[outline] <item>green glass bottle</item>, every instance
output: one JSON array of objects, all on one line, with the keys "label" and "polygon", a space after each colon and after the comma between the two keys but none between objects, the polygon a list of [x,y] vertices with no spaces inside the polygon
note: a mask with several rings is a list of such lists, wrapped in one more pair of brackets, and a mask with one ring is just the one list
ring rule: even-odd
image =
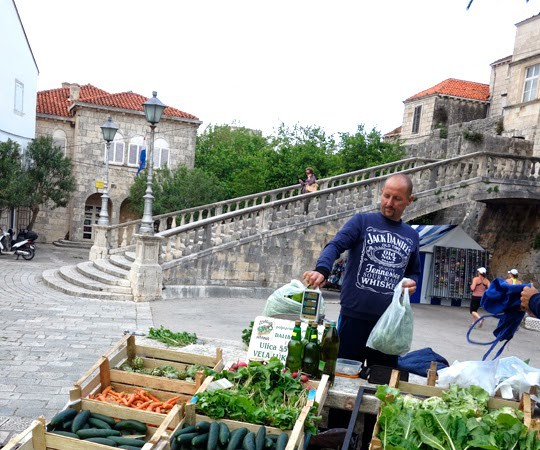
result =
[{"label": "green glass bottle", "polygon": [[332,322],[328,331],[324,337],[321,346],[321,360],[324,364],[320,364],[323,366],[322,373],[329,375],[330,386],[333,386],[335,377],[335,371],[339,348],[339,337],[335,322]]},{"label": "green glass bottle", "polygon": [[302,360],[302,371],[313,378],[319,378],[320,347],[318,339],[317,325],[313,322],[309,328],[310,330],[309,340],[304,349],[304,352]]},{"label": "green glass bottle", "polygon": [[285,365],[292,373],[297,372],[301,370],[302,359],[304,346],[302,342],[301,333],[301,321],[297,320],[295,323],[291,337],[291,338],[288,344],[288,351]]}]

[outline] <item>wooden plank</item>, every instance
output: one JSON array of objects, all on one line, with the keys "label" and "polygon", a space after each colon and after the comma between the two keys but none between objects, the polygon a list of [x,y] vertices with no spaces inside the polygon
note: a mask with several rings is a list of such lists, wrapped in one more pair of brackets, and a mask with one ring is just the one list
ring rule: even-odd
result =
[{"label": "wooden plank", "polygon": [[109,357],[110,366],[113,367],[117,367],[119,366],[128,359],[128,353],[127,348],[123,348],[119,350],[119,351],[116,355]]},{"label": "wooden plank", "polygon": [[138,345],[136,347],[136,352],[138,356],[144,356],[156,358],[175,362],[179,362],[191,364],[197,364],[209,367],[214,367],[216,363],[216,358],[203,355],[199,355],[155,347],[142,346]]},{"label": "wooden plank", "polygon": [[127,356],[126,356],[128,361],[132,361],[136,356],[136,349],[135,336],[131,335],[128,340],[127,343]]},{"label": "wooden plank", "polygon": [[83,399],[81,406],[83,410],[89,410],[98,413],[108,415],[117,419],[134,419],[149,424],[154,424],[159,425],[164,419],[166,415],[153,412],[142,411],[126,407],[89,399]]},{"label": "wooden plank", "polygon": [[178,380],[169,379],[165,377],[159,377],[137,373],[117,370],[110,370],[110,382],[129,384],[145,388],[150,388],[160,390],[193,395],[197,390],[195,386],[195,383]]},{"label": "wooden plank", "polygon": [[431,361],[430,366],[427,373],[427,385],[430,386],[435,386],[437,378],[438,378],[437,371],[437,364],[435,361]]},{"label": "wooden plank", "polygon": [[43,424],[40,420],[34,420],[29,427],[20,433],[11,438],[1,450],[13,450],[16,446],[20,450],[32,449],[32,435],[36,433],[44,433],[44,429]]},{"label": "wooden plank", "polygon": [[158,398],[162,401],[165,401],[173,397],[180,396],[178,403],[186,402],[191,400],[192,395],[188,394],[180,394],[172,392],[167,391],[163,391],[145,388],[142,388],[137,386],[127,385],[120,383],[111,383],[112,388],[117,392],[123,391],[127,393],[133,393],[135,390],[142,389]]},{"label": "wooden plank", "polygon": [[318,414],[320,415],[322,411],[328,392],[329,388],[329,376],[324,374],[318,384],[315,396],[315,400],[318,404]]},{"label": "wooden plank", "polygon": [[[185,371],[187,368],[192,366],[191,364],[179,363],[180,362],[165,361],[161,359],[150,358],[146,357],[142,357],[138,357],[143,359],[144,368],[152,369],[158,367],[166,365],[174,368],[180,371]],[[121,366],[114,366],[115,368],[119,368]]]},{"label": "wooden plank", "polygon": [[46,450],[47,447],[45,435],[45,419],[42,417],[39,418],[39,425],[33,430],[32,435],[32,446],[34,450]]},{"label": "wooden plank", "polygon": [[182,417],[183,407],[177,404],[170,412],[150,439],[147,443],[155,444],[161,439],[168,436],[168,434],[166,435],[167,430],[175,428],[180,422]]},{"label": "wooden plank", "polygon": [[111,381],[110,369],[109,360],[106,358],[104,358],[99,368],[100,385],[102,390],[110,385]]},{"label": "wooden plank", "polygon": [[80,387],[82,386],[76,383],[75,388],[79,388],[81,392],[81,398],[87,397],[88,395],[92,393],[98,388],[100,388],[100,378],[99,374],[97,374],[91,379],[90,379],[84,387]]},{"label": "wooden plank", "polygon": [[304,423],[311,408],[310,404],[303,407],[301,412],[297,420],[289,437],[285,450],[294,450],[298,441],[303,437],[304,433]]}]

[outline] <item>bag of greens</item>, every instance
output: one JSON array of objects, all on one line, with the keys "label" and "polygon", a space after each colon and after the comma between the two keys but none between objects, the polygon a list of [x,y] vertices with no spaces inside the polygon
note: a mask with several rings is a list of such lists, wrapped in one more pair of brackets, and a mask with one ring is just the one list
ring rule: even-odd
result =
[{"label": "bag of greens", "polygon": [[[302,302],[303,294],[306,288],[302,282],[298,280],[291,280],[291,282],[279,288],[270,295],[267,300],[263,312],[263,316],[272,316],[280,314],[300,314]],[[321,300],[320,313],[324,315],[324,301],[321,293]]]},{"label": "bag of greens", "polygon": [[407,279],[403,279],[395,286],[392,302],[377,322],[370,335],[367,342],[366,346],[390,355],[398,355],[406,353],[410,350],[413,334],[413,315],[410,305],[408,289],[402,289],[402,284]]}]

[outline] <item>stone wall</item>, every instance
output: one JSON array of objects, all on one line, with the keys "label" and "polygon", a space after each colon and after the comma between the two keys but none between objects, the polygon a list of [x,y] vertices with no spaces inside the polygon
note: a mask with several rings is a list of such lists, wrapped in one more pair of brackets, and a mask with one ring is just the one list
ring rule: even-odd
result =
[{"label": "stone wall", "polygon": [[[532,142],[521,139],[501,136],[497,136],[497,127],[502,117],[492,117],[490,118],[452,125],[447,128],[447,138],[441,138],[441,129],[433,130],[429,139],[421,143],[409,145],[405,145],[406,153],[411,156],[441,159],[451,158],[457,156],[482,151],[487,151],[500,153],[531,156],[533,151],[533,146]],[[466,133],[470,136],[476,134],[481,134],[481,142],[476,142],[465,137]]]},{"label": "stone wall", "polygon": [[[110,224],[119,223],[121,207],[128,197],[130,187],[135,177],[137,167],[127,165],[129,141],[136,136],[145,136],[150,130],[143,114],[129,111],[122,113],[84,107],[79,107],[74,117],[66,120],[37,117],[37,135],[52,135],[55,130],[61,129],[67,134],[67,143],[66,154],[73,160],[73,171],[77,184],[69,207],[56,209],[42,208],[34,228],[40,235],[40,240],[48,242],[68,237],[72,240],[82,240],[86,202],[92,194],[102,195],[102,189],[96,188],[96,181],[103,181],[105,177],[105,165],[104,161],[105,147],[100,126],[112,115],[113,121],[119,125],[119,131],[124,139],[125,145],[124,164],[109,163]],[[167,141],[170,151],[170,166],[174,168],[182,164],[193,168],[196,136],[198,124],[193,122],[169,118],[165,115],[156,129],[156,139],[162,138]]]},{"label": "stone wall", "polygon": [[439,123],[447,126],[486,118],[488,106],[486,103],[449,97],[437,96],[435,102],[432,125],[433,128],[439,124]]}]

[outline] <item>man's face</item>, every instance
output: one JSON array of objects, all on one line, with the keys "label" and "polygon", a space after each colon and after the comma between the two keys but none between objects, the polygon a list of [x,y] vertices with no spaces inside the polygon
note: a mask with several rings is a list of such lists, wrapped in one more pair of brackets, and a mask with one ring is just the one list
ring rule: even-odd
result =
[{"label": "man's face", "polygon": [[386,183],[381,194],[381,201],[380,210],[383,215],[390,220],[399,221],[401,218],[404,211],[408,205],[412,202],[414,197],[412,195],[408,195],[408,192],[406,183],[398,178],[390,178]]}]

